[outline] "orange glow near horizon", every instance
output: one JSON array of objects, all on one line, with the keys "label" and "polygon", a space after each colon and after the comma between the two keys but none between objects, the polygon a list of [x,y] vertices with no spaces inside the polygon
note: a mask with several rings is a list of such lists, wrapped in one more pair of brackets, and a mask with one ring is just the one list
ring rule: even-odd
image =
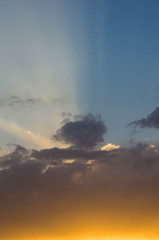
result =
[{"label": "orange glow near horizon", "polygon": [[[96,197],[98,196],[85,193],[86,195],[83,200],[79,194],[76,198],[73,196],[65,196],[64,200],[59,196],[55,202],[56,206],[55,208],[47,201],[41,205],[34,206],[34,209],[30,209],[24,208],[20,211],[16,213],[18,215],[10,217],[10,222],[6,223],[1,220],[1,236],[3,240],[146,240],[159,239],[158,220],[158,215],[156,207],[152,203],[148,210],[148,203],[141,207],[127,197],[126,200],[121,194],[119,199],[115,195],[114,198],[107,199],[105,195]],[[45,209],[41,206],[45,205]]]},{"label": "orange glow near horizon", "polygon": [[11,231],[11,227],[8,237],[5,235],[3,239],[6,240],[150,240],[155,239],[153,240],[159,239],[159,232],[157,229],[157,223],[153,226],[148,225],[145,223],[143,223],[143,226],[136,224],[132,225],[128,222],[124,227],[123,223],[118,222],[114,222],[114,224],[107,224],[107,226],[101,223],[93,225],[93,219],[90,220],[90,223],[87,223],[87,220],[80,224],[80,222],[77,227],[76,224],[71,223],[69,218],[68,223],[66,222],[65,227],[63,222],[61,222],[61,226],[47,226],[40,226],[36,228],[31,228],[27,230],[27,226]]},{"label": "orange glow near horizon", "polygon": [[[72,237],[59,237],[61,238],[55,237],[41,237],[29,238],[31,237],[27,238],[23,237],[16,238],[15,239],[20,240],[20,239],[23,240],[146,240],[157,239],[157,238],[141,237],[127,237],[123,236],[115,237],[107,236],[109,237],[81,237],[76,236]],[[10,239],[6,239],[9,240],[14,239],[14,238],[8,238]]]}]

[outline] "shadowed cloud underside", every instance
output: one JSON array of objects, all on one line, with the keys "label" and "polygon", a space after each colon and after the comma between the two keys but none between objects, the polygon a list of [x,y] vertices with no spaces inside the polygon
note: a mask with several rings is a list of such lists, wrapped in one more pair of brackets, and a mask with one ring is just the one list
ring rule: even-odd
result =
[{"label": "shadowed cloud underside", "polygon": [[158,147],[144,144],[139,144],[131,148],[123,148],[110,151],[88,151],[80,149],[63,149],[55,148],[38,151],[34,150],[31,151],[19,146],[11,153],[4,155],[0,158],[0,216],[0,238],[5,239],[9,239],[9,235],[13,235],[18,239],[22,233],[24,237],[39,236],[47,237],[51,236],[54,238],[59,237],[92,236],[90,235],[103,237],[114,236],[125,236],[129,237],[136,236],[150,237],[159,236],[158,225],[158,209],[159,193],[158,189],[159,155]]}]

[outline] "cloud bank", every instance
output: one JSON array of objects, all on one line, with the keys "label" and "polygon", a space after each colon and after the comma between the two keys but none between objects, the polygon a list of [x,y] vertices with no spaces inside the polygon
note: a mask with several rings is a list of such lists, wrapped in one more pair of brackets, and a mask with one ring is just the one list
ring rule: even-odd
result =
[{"label": "cloud bank", "polygon": [[18,145],[13,152],[0,157],[0,223],[1,229],[0,234],[0,238],[5,239],[9,239],[7,234],[14,236],[16,240],[22,235],[27,237],[41,236],[61,237],[66,236],[75,237],[75,234],[82,237],[82,233],[86,236],[92,234],[94,236],[101,233],[105,236],[115,234],[122,235],[127,230],[130,235],[142,233],[144,237],[144,228],[148,229],[146,235],[151,236],[152,232],[158,236],[158,217],[159,213],[158,209],[159,193],[158,187],[159,177],[159,152],[158,147],[140,143],[133,147],[116,149],[109,151],[88,151],[84,149],[62,149],[58,148],[44,149],[39,151],[35,150],[30,151]]}]

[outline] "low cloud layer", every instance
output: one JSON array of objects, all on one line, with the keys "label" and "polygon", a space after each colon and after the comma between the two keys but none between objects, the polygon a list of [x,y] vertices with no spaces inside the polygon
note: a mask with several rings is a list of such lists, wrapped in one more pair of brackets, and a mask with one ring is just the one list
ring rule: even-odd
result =
[{"label": "low cloud layer", "polygon": [[155,128],[159,129],[159,107],[157,107],[154,111],[145,118],[143,118],[139,120],[134,121],[128,124],[130,126],[140,126],[142,128]]},{"label": "low cloud layer", "polygon": [[159,194],[158,186],[159,178],[159,146],[140,143],[132,146],[123,148],[110,142],[97,151],[95,147],[104,140],[104,135],[107,131],[107,128],[100,117],[89,114],[85,116],[74,116],[67,114],[68,119],[73,118],[73,120],[64,120],[62,127],[54,134],[54,139],[70,144],[68,148],[54,148],[38,150],[33,149],[29,150],[21,146],[17,145],[11,153],[2,152],[0,158],[0,224],[1,228],[0,235],[0,239],[11,240],[10,235],[13,239],[20,240],[23,235],[25,240],[33,239],[35,233],[36,239],[59,238],[76,239],[77,236],[82,239],[88,236],[101,236],[107,238],[114,235],[114,228],[116,236],[124,237],[123,233],[128,232],[127,237],[132,237],[140,235],[152,239],[152,234],[156,235],[158,240],[159,235],[158,226],[158,218],[159,212],[158,208]]},{"label": "low cloud layer", "polygon": [[115,228],[118,234],[122,231],[129,230],[130,234],[139,231],[143,233],[145,228],[149,228],[149,231],[157,234],[158,218],[159,213],[158,209],[159,193],[158,187],[159,177],[159,148],[153,145],[140,144],[133,147],[116,149],[109,151],[89,151],[77,149],[63,149],[55,148],[38,151],[34,150],[30,151],[18,145],[12,153],[0,156],[0,223],[1,229],[0,234],[0,238],[7,239],[8,230],[9,228],[9,234],[15,236],[17,240],[22,234],[30,238],[34,232],[38,236],[57,236],[72,235],[74,230],[80,237],[81,233],[86,231],[85,226],[87,226],[88,233],[96,234],[104,232],[105,236],[109,233],[113,233]]},{"label": "low cloud layer", "polygon": [[104,135],[107,131],[107,128],[102,120],[99,116],[95,116],[90,113],[85,116],[81,116],[75,117],[74,121],[67,121],[69,122],[64,121],[64,123],[61,128],[60,128],[52,138],[58,141],[63,141],[68,144],[71,144],[72,147],[80,149],[90,149],[94,147],[100,143],[104,141]]}]

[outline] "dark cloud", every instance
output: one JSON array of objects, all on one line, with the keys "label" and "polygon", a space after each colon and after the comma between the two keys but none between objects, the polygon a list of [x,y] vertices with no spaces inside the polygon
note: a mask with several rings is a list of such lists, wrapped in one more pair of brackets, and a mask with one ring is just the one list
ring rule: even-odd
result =
[{"label": "dark cloud", "polygon": [[34,157],[38,159],[48,159],[52,160],[59,159],[74,159],[74,158],[76,159],[84,156],[88,153],[82,150],[68,149],[70,148],[66,149],[53,148],[51,149],[46,149],[39,151],[33,150],[32,155],[32,157]]},{"label": "dark cloud", "polygon": [[90,113],[85,116],[75,116],[75,117],[74,121],[64,121],[62,127],[58,130],[57,131],[53,138],[54,139],[58,141],[63,141],[68,144],[71,144],[72,147],[79,148],[89,149],[94,147],[98,144],[104,141],[104,135],[107,131],[107,128],[101,119],[100,116],[94,116],[94,115]]},{"label": "dark cloud", "polygon": [[[23,234],[29,238],[35,231],[39,238],[44,234],[48,233],[49,237],[57,235],[71,233],[73,228],[78,233],[83,232],[86,225],[92,235],[97,223],[100,231],[110,232],[111,226],[117,230],[120,218],[120,228],[126,228],[129,217],[135,216],[135,221],[132,228],[134,232],[138,227],[143,228],[139,221],[144,221],[144,227],[153,221],[153,226],[158,226],[158,221],[155,222],[159,213],[158,209],[159,193],[158,185],[159,179],[159,152],[157,147],[140,143],[132,148],[125,148],[109,151],[90,151],[75,149],[62,149],[56,148],[30,151],[20,146],[16,146],[16,149],[11,153],[5,155],[0,158],[0,224],[1,228],[0,235],[0,239],[5,239],[8,233],[18,239]],[[118,220],[116,225],[116,218]],[[107,224],[106,230],[104,230]]]},{"label": "dark cloud", "polygon": [[140,120],[134,121],[128,124],[128,126],[140,126],[142,128],[155,128],[159,129],[159,107],[157,107],[154,111],[145,118],[143,118]]}]

